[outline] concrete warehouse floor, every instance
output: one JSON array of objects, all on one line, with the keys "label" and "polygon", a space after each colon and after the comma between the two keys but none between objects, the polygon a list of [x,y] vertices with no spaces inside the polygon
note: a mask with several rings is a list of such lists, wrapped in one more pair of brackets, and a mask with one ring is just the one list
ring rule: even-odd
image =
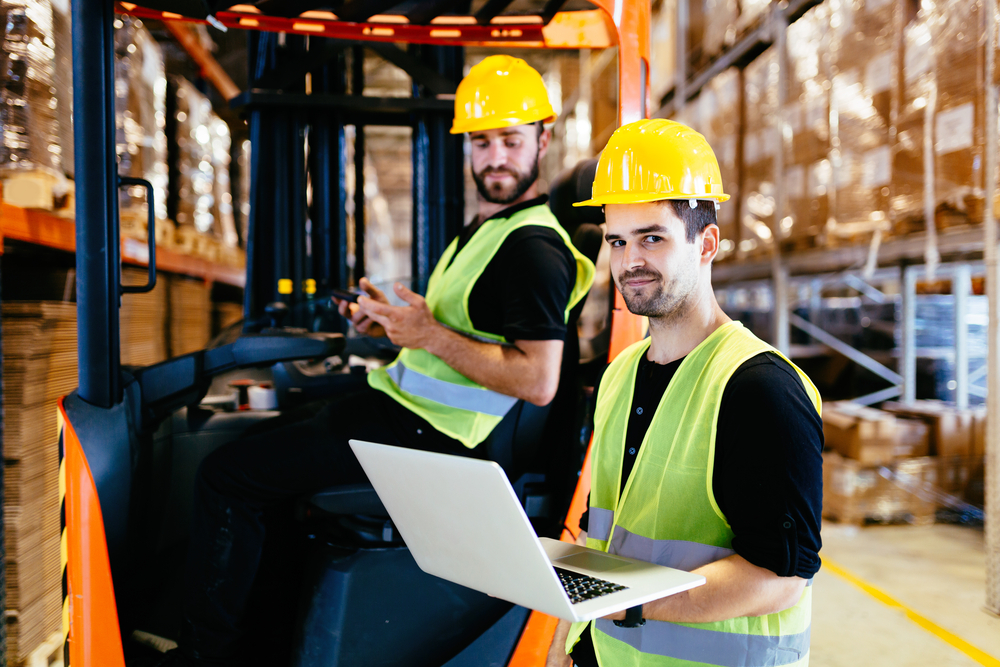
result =
[{"label": "concrete warehouse floor", "polygon": [[[946,667],[1000,666],[1000,618],[985,611],[985,558],[983,529],[947,525],[858,527],[824,523],[822,535],[824,566],[815,579],[811,667],[852,667],[872,665],[883,667],[939,666]],[[931,622],[923,627],[907,616],[907,610]],[[864,583],[892,599],[878,599],[878,592],[862,590]],[[891,606],[893,599],[907,609]]]}]

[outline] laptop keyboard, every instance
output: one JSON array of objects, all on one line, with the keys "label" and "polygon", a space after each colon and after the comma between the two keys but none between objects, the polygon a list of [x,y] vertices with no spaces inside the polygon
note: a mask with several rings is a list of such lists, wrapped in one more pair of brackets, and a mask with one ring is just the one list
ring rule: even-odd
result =
[{"label": "laptop keyboard", "polygon": [[573,605],[589,600],[597,598],[619,591],[628,589],[628,587],[597,578],[555,567],[557,573],[563,586],[570,598]]}]

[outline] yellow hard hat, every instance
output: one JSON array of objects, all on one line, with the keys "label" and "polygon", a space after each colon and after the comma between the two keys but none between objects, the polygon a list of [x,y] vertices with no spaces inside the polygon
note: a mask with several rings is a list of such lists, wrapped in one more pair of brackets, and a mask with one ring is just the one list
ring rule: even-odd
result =
[{"label": "yellow hard hat", "polygon": [[521,59],[506,55],[494,55],[486,58],[474,66],[458,86],[455,99],[455,116],[451,133],[457,134],[529,124],[539,121],[552,122],[557,116],[551,105],[542,79],[538,72]]},{"label": "yellow hard hat", "polygon": [[625,125],[613,133],[600,157],[590,199],[573,206],[599,206],[609,204],[631,204],[673,199],[699,199],[723,202],[730,198],[723,192],[721,174],[715,154],[703,135],[680,123],[663,119],[639,120]]}]

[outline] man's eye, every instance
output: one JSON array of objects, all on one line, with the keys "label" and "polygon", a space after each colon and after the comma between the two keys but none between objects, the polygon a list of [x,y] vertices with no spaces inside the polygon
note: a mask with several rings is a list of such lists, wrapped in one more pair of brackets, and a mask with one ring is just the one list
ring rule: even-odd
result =
[{"label": "man's eye", "polygon": [[507,141],[509,142],[505,142],[506,147],[509,148],[516,148],[520,146],[521,142],[517,141]]},{"label": "man's eye", "polygon": [[610,246],[613,247],[624,247],[625,243],[623,240],[617,239],[619,240],[614,240],[610,241]]},{"label": "man's eye", "polygon": [[656,243],[662,240],[662,238],[658,236],[655,236],[651,235],[646,237],[645,241],[652,243]]}]

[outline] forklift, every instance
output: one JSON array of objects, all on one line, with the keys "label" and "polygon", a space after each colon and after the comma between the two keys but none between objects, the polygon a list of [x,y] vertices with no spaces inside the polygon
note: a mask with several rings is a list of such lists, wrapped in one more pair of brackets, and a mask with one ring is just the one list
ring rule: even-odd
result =
[{"label": "forklift", "polygon": [[[449,136],[455,87],[463,74],[464,47],[589,49],[618,46],[619,124],[648,116],[649,0],[337,0],[260,0],[238,5],[226,0],[144,0],[141,5],[110,0],[72,0],[73,39],[79,388],[59,401],[64,655],[67,667],[123,667],[137,663],[146,649],[137,637],[175,637],[194,476],[204,456],[275,413],[221,409],[211,399],[239,379],[270,380],[277,389],[280,411],[360,386],[364,374],[333,369],[327,359],[386,354],[348,336],[328,297],[364,273],[364,216],[358,215],[353,257],[349,257],[346,176],[351,167],[344,126],[403,125],[413,129],[413,290],[423,293],[433,267],[464,221],[462,138]],[[250,88],[233,100],[248,120],[252,151],[244,320],[200,351],[140,369],[120,365],[119,306],[123,294],[153,290],[157,280],[153,189],[147,182],[118,176],[115,152],[113,23],[117,12],[150,19],[191,21],[247,31]],[[247,663],[314,667],[396,665],[437,667],[542,665],[555,620],[420,572],[369,484],[325,490],[280,509],[274,549],[266,545],[262,568],[246,630],[253,640]],[[543,409],[520,402],[483,446],[505,469],[538,533],[572,540],[589,489],[586,456],[589,439],[583,384],[594,380],[581,370],[572,321],[557,398]],[[568,205],[589,197],[597,161],[590,160],[561,175],[552,186],[551,205],[581,251],[594,257],[600,247],[602,212]],[[117,191],[125,186],[147,188],[149,261],[146,285],[122,285]],[[410,98],[364,97],[363,47],[402,67],[414,81]],[[629,314],[619,293],[610,285],[609,342],[598,368],[644,334],[642,318]],[[347,49],[355,50],[349,85],[345,66]],[[364,206],[363,180],[357,181],[355,198]]]}]

